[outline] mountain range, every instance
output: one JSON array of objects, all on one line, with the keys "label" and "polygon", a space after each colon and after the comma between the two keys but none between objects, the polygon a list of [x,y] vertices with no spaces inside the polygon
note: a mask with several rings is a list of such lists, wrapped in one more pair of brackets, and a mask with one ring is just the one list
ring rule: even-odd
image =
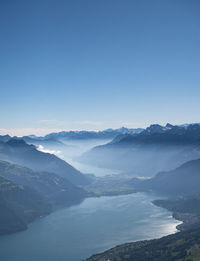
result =
[{"label": "mountain range", "polygon": [[144,130],[141,128],[135,128],[137,129],[129,128],[122,127],[118,129],[112,129],[112,128],[101,131],[65,131],[56,133],[52,133],[45,136],[44,139],[55,139],[60,140],[58,139],[70,140],[74,140],[97,139],[112,139],[118,135],[121,134],[134,134],[139,133]]},{"label": "mountain range", "polygon": [[[96,147],[84,154],[81,158],[84,162],[91,161],[96,164],[104,167],[109,166],[125,170],[130,170],[138,176],[148,175],[153,177],[149,179],[134,178],[128,181],[127,185],[133,189],[128,191],[151,191],[169,196],[190,196],[199,195],[200,175],[200,125],[196,124],[180,126],[175,126],[168,124],[166,126],[152,125],[144,130],[133,132],[123,128],[119,130],[106,130],[106,133],[116,133],[112,141],[104,145]],[[38,150],[37,146],[27,143],[23,138],[12,138],[8,135],[0,136],[0,234],[15,232],[26,228],[28,223],[35,219],[48,214],[57,206],[67,206],[79,202],[88,196],[92,196],[92,192],[88,193],[85,189],[94,179],[89,176],[82,173],[63,160],[52,154],[43,152]],[[70,136],[69,133],[65,136],[66,133],[59,133],[44,137],[37,137],[33,136],[29,137],[29,142],[36,139],[48,142],[53,140],[61,145],[63,141],[55,136],[61,137],[63,135],[67,140]],[[73,133],[74,137],[78,134],[80,139],[95,137],[84,132]],[[106,137],[102,133],[98,136]],[[121,184],[119,179],[116,184]]]},{"label": "mountain range", "polygon": [[186,161],[200,158],[200,124],[193,124],[181,126],[175,126],[168,124],[165,126],[161,126],[156,124],[149,127],[137,134],[123,134],[117,136],[110,142],[104,145],[98,146],[84,153],[81,157],[77,158],[78,161],[95,165],[95,166],[111,168],[127,171],[131,171],[136,176],[153,176],[158,172],[164,170],[169,170],[177,167]]},{"label": "mountain range", "polygon": [[[122,127],[118,129],[112,129],[112,128],[101,131],[64,131],[55,133],[51,133],[44,136],[38,136],[32,135],[20,137],[15,136],[14,139],[22,139],[26,142],[30,144],[34,144],[37,145],[39,144],[44,145],[46,144],[54,146],[59,146],[63,145],[62,141],[77,140],[99,139],[112,139],[116,137],[117,135],[122,134],[134,134],[139,133],[145,129],[139,128],[134,129]],[[10,140],[12,137],[8,135],[0,135],[0,141],[6,142]]]}]

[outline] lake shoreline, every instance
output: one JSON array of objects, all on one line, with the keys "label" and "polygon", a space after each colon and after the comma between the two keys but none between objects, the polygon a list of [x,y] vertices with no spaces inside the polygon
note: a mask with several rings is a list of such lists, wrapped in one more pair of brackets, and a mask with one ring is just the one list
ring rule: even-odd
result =
[{"label": "lake shoreline", "polygon": [[[157,207],[152,204],[152,201],[160,198],[154,195],[147,195],[147,193],[133,193],[128,195],[109,196],[93,197],[87,198],[80,204],[64,208],[60,208],[44,218],[39,219],[31,223],[26,231],[2,237],[0,243],[1,247],[0,254],[0,259],[10,261],[16,256],[18,260],[24,260],[31,255],[33,257],[30,261],[36,260],[40,261],[44,260],[44,255],[47,260],[53,261],[60,258],[72,261],[79,261],[85,259],[95,253],[99,253],[118,245],[128,242],[158,238],[176,232],[177,221],[172,218],[171,212],[167,211],[162,208]],[[36,249],[40,249],[39,253]]]},{"label": "lake shoreline", "polygon": [[[152,194],[152,192],[146,191],[142,191],[128,190],[126,190],[124,191],[116,192],[118,191],[107,192],[102,192],[99,194],[94,194],[80,200],[76,202],[66,204],[54,207],[53,207],[51,212],[43,216],[38,217],[31,221],[27,223],[27,225],[25,228],[21,229],[11,232],[3,234],[0,234],[0,238],[1,237],[8,235],[16,234],[27,230],[29,229],[29,224],[30,224],[40,219],[42,219],[54,213],[55,211],[64,209],[65,208],[69,208],[80,204],[85,200],[89,198],[99,198],[104,197],[123,196],[132,194],[143,193]],[[166,209],[172,213],[172,216],[175,220],[182,221],[182,223],[177,225],[176,228],[179,231],[181,231],[185,228],[182,228],[182,225],[184,225],[184,218],[181,219],[181,216],[176,215],[176,213],[174,213],[168,209],[163,206],[161,206],[157,205],[153,200],[152,203],[156,206]]]}]

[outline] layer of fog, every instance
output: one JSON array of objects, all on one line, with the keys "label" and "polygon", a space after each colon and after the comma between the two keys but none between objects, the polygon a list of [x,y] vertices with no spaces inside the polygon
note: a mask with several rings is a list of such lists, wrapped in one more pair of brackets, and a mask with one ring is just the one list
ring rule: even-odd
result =
[{"label": "layer of fog", "polygon": [[100,167],[110,168],[114,168],[126,173],[130,173],[131,176],[136,177],[151,177],[162,171],[166,171],[174,169],[178,167],[189,160],[198,159],[200,154],[200,148],[196,147],[186,146],[165,145],[157,144],[153,144],[133,145],[129,145],[120,147],[118,146],[104,146],[93,149],[84,153],[79,159],[79,161],[96,166]]},{"label": "layer of fog", "polygon": [[97,146],[106,144],[112,140],[92,139],[94,140],[62,140],[61,144],[57,143],[52,146],[52,144],[48,143],[38,146],[38,150],[45,152],[52,153],[61,158],[83,173],[92,174],[101,177],[103,176],[122,173],[132,177],[151,177],[157,174],[158,172],[171,170],[190,160],[199,158],[200,152],[199,148],[190,146],[163,144],[130,144],[123,146],[103,146],[97,147]]},{"label": "layer of fog", "polygon": [[57,144],[52,146],[52,144],[48,144],[48,143],[41,145],[37,145],[37,149],[43,152],[54,154],[68,163],[83,173],[92,174],[96,176],[103,176],[108,175],[117,174],[121,173],[121,171],[114,168],[104,168],[104,166],[99,167],[94,164],[87,163],[83,162],[80,162],[79,159],[85,152],[89,151],[93,148],[100,145],[103,145],[111,141],[110,139],[104,139],[106,140],[98,139],[94,139],[90,140],[60,140],[62,141],[62,145]]}]

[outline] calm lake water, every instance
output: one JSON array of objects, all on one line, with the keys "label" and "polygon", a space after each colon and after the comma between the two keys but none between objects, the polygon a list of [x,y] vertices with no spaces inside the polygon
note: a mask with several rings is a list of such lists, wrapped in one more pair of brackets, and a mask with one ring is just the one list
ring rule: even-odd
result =
[{"label": "calm lake water", "polygon": [[89,198],[85,200],[80,204],[72,207],[59,210],[44,218],[36,221],[29,225],[28,230],[14,234],[0,237],[0,260],[5,261],[42,261],[46,260],[51,261],[80,261],[89,256],[107,249],[122,243],[133,241],[160,237],[168,234],[176,232],[176,225],[180,223],[173,219],[170,212],[161,208],[155,206],[150,202],[157,197],[143,193],[131,194],[132,195],[93,198]]}]

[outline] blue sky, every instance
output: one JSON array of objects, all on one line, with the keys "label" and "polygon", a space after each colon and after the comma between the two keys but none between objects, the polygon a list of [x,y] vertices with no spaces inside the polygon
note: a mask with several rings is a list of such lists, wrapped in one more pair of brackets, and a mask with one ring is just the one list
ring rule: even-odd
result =
[{"label": "blue sky", "polygon": [[1,94],[0,111],[0,133],[8,133],[20,135],[33,133],[40,134],[56,130],[71,129],[103,129],[111,127],[116,128],[124,125],[130,127],[143,127],[153,123],[164,124],[168,122],[175,124],[190,122],[199,122],[200,108],[200,15],[200,0],[194,0],[66,0],[0,0],[0,70],[1,74],[0,81]]}]

